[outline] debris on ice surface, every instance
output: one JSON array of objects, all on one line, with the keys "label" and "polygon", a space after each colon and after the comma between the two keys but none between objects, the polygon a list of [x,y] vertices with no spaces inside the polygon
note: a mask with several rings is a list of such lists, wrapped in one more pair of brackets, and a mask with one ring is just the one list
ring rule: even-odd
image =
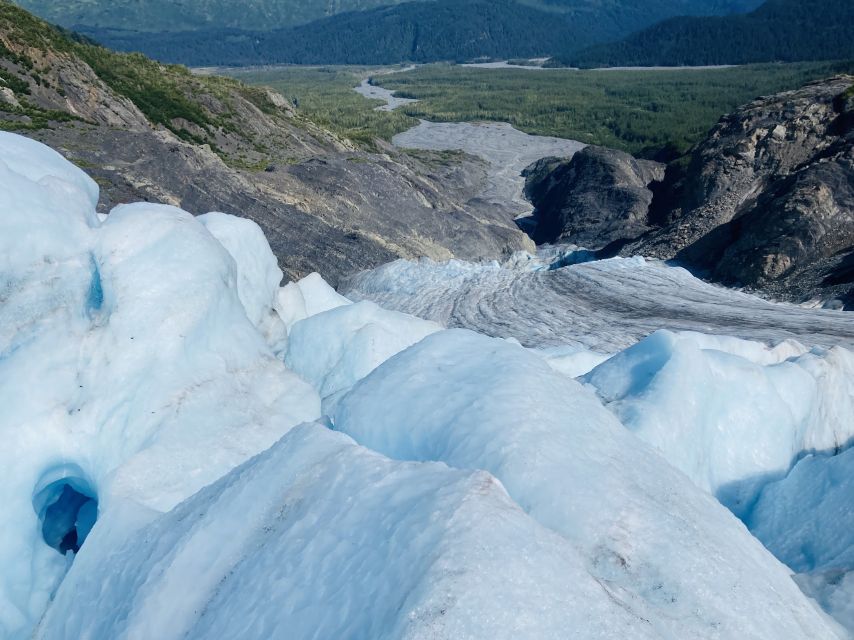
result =
[{"label": "debris on ice surface", "polygon": [[752,295],[705,283],[681,268],[642,258],[618,258],[561,266],[561,255],[552,248],[527,261],[516,256],[502,265],[497,262],[473,263],[457,260],[445,262],[399,260],[353,276],[342,285],[342,292],[351,300],[371,300],[381,306],[438,322],[448,328],[466,328],[491,336],[518,339],[524,346],[536,348],[578,346],[601,353],[613,353],[626,348],[657,330],[692,331],[770,343],[793,339],[809,345],[854,347],[854,323],[846,312],[804,308],[789,304],[773,303]]}]

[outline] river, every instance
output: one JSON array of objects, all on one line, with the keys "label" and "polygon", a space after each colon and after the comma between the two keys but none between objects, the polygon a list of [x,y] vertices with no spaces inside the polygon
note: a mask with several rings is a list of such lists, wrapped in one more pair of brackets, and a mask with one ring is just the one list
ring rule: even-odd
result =
[{"label": "river", "polygon": [[[553,137],[526,134],[507,123],[497,122],[460,123],[456,122],[434,122],[422,120],[418,125],[394,137],[392,143],[399,148],[430,150],[460,150],[484,159],[488,163],[489,171],[487,183],[480,197],[489,202],[504,206],[510,205],[511,209],[518,218],[532,213],[532,207],[523,194],[525,180],[521,174],[523,169],[538,159],[549,156],[569,157],[586,145],[577,141]],[[387,103],[376,108],[385,111],[390,111],[418,100],[395,97],[393,91],[371,84],[367,78],[355,90],[365,97],[383,100]]]}]

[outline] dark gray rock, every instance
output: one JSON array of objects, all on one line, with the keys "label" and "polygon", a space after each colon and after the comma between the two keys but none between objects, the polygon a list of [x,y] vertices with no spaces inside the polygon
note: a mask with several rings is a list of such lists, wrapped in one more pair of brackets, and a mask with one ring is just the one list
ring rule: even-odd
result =
[{"label": "dark gray rock", "polygon": [[654,195],[648,186],[664,178],[664,165],[655,162],[636,159],[624,152],[589,145],[567,161],[548,157],[526,168],[526,194],[535,208],[536,229],[533,235],[537,243],[570,242],[593,249],[634,239],[648,231],[648,211]]},{"label": "dark gray rock", "polygon": [[678,261],[699,275],[721,283],[761,291],[775,298],[799,302],[818,301],[840,309],[854,306],[854,76],[840,76],[773,96],[761,98],[725,117],[687,157],[671,162],[662,178],[661,166],[636,160],[620,152],[589,147],[569,161],[545,159],[528,168],[527,192],[537,208],[538,226],[534,235],[538,242],[570,241],[584,246]]},{"label": "dark gray rock", "polygon": [[661,228],[623,251],[676,259],[716,281],[761,290],[775,297],[797,301],[834,299],[849,300],[854,281],[840,265],[854,246],[854,111],[850,89],[854,84],[854,76],[841,76],[756,101],[723,118],[693,153],[681,179],[672,180],[657,196],[654,206]]}]

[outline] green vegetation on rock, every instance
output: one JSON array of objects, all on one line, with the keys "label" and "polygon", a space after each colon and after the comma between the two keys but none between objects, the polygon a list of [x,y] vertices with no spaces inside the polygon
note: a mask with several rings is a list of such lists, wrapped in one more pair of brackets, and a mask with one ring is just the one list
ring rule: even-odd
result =
[{"label": "green vegetation on rock", "polygon": [[284,95],[299,111],[316,124],[364,146],[371,146],[375,138],[389,140],[396,134],[406,130],[417,124],[416,120],[399,111],[383,112],[374,110],[383,102],[364,98],[353,90],[363,79],[376,72],[377,68],[357,67],[295,67],[265,69],[221,70],[244,82],[269,86]]}]

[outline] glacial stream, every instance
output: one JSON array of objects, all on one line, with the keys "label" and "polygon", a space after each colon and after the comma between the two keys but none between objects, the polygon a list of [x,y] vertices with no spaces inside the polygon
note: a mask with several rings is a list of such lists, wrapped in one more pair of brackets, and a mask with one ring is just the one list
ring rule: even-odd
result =
[{"label": "glacial stream", "polygon": [[[395,146],[403,148],[439,151],[450,150],[460,150],[483,159],[488,163],[489,171],[487,182],[481,198],[488,202],[504,206],[511,203],[511,209],[518,218],[532,213],[532,206],[523,196],[524,180],[521,173],[527,166],[539,159],[548,156],[569,157],[586,145],[577,141],[559,138],[526,134],[507,123],[499,122],[460,123],[454,122],[434,122],[421,120],[420,124],[394,137],[392,141]],[[387,104],[379,106],[377,110],[390,111],[418,100],[395,97],[393,91],[371,84],[367,78],[354,90],[367,98],[384,100]]]}]

